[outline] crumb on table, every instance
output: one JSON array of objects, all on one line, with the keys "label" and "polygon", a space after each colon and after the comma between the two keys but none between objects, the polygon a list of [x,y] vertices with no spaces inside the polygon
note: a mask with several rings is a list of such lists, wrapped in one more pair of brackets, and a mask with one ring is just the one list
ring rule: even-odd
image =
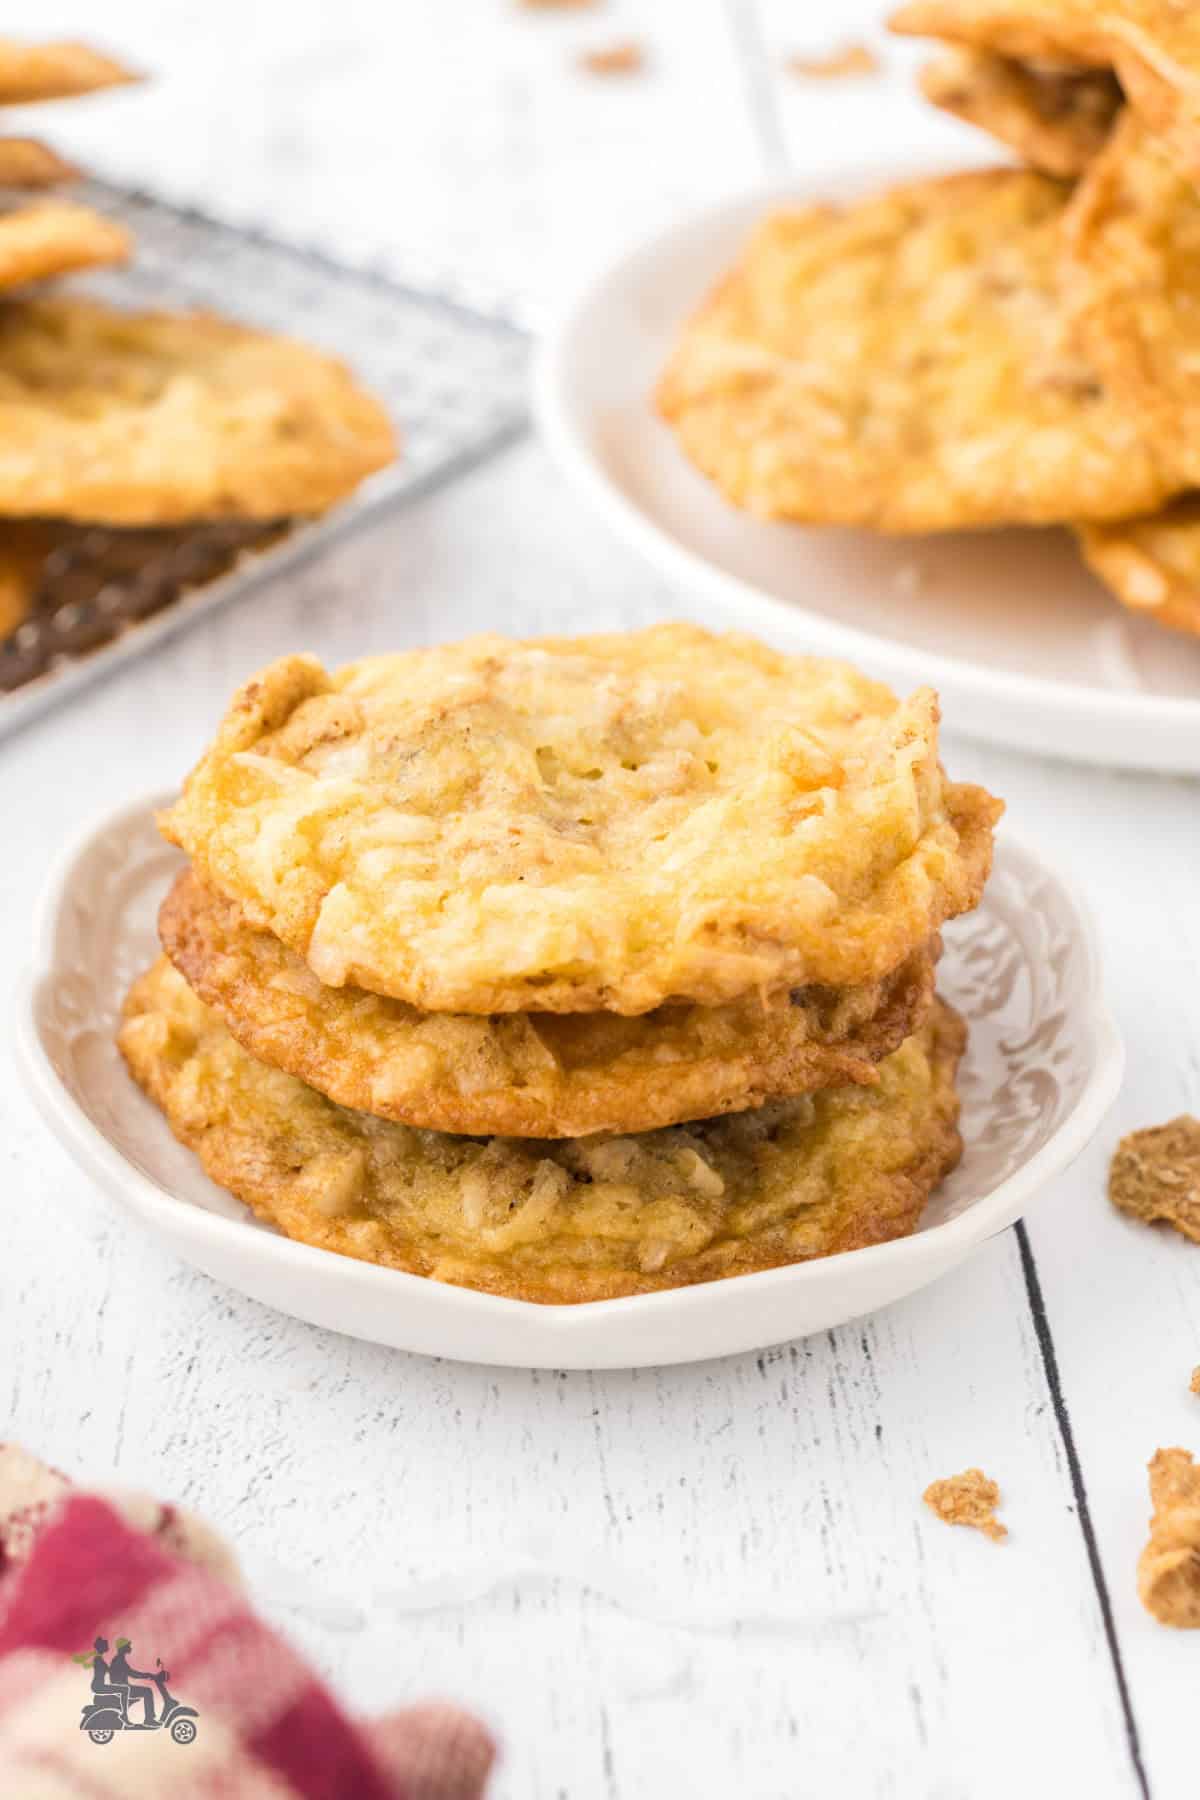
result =
[{"label": "crumb on table", "polygon": [[1200,1395],[1200,1364],[1193,1370],[1190,1382],[1190,1389],[1193,1394]]},{"label": "crumb on table", "polygon": [[836,79],[870,75],[878,72],[881,66],[878,56],[864,43],[851,43],[832,51],[817,55],[794,55],[788,58],[786,66],[793,75],[806,79]]},{"label": "crumb on table", "polygon": [[605,47],[596,48],[582,52],[578,59],[580,67],[591,73],[605,75],[615,75],[635,73],[644,66],[645,54],[641,45],[632,39]]},{"label": "crumb on table", "polygon": [[995,1517],[995,1510],[1001,1500],[999,1486],[978,1468],[971,1468],[959,1474],[932,1482],[925,1490],[923,1498],[940,1519],[949,1524],[969,1526],[979,1530],[997,1543],[1007,1538],[1007,1527]]},{"label": "crumb on table", "polygon": [[1193,1241],[1200,1242],[1200,1119],[1183,1114],[1166,1124],[1133,1132],[1121,1140],[1110,1164],[1109,1197],[1116,1208],[1146,1223],[1165,1222]]},{"label": "crumb on table", "polygon": [[1200,1629],[1200,1470],[1187,1450],[1177,1447],[1157,1450],[1148,1466],[1153,1509],[1148,1540],[1139,1558],[1137,1576],[1139,1596],[1147,1609],[1160,1623],[1177,1628]]}]

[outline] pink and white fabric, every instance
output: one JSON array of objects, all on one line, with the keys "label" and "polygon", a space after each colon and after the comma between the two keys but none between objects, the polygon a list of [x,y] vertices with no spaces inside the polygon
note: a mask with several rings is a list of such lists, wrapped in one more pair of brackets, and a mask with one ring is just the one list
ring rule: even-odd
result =
[{"label": "pink and white fabric", "polygon": [[[491,1737],[476,1720],[448,1705],[415,1706],[370,1722],[351,1720],[300,1657],[254,1615],[241,1588],[234,1559],[219,1538],[194,1516],[139,1496],[87,1494],[14,1445],[0,1446],[0,1788],[22,1800],[285,1800],[480,1800],[495,1755]],[[82,1657],[99,1637],[113,1644],[127,1637],[135,1665],[155,1653],[167,1666],[171,1692],[196,1712],[194,1733],[188,1741],[173,1740],[168,1729],[116,1731],[99,1744],[80,1728],[82,1709],[93,1697]]]}]

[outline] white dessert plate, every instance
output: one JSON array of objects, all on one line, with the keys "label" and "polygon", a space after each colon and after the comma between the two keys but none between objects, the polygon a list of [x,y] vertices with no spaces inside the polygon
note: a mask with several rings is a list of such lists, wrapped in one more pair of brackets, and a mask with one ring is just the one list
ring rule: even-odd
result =
[{"label": "white dessert plate", "polygon": [[876,166],[836,171],[725,202],[652,238],[590,279],[544,340],[534,374],[535,412],[550,452],[587,502],[689,596],[688,610],[711,624],[754,631],[786,648],[847,657],[901,689],[927,683],[939,688],[948,727],[998,743],[1089,762],[1175,772],[1200,773],[1200,643],[1127,611],[1087,572],[1067,531],[1002,531],[901,538],[756,520],[728,504],[687,461],[651,407],[652,390],[682,323],[735,258],[756,221],[773,206],[796,200],[848,198],[908,175],[932,170]]},{"label": "white dessert plate", "polygon": [[983,907],[948,930],[941,990],[970,1020],[971,1040],[961,1076],[965,1160],[931,1202],[916,1234],[904,1240],[776,1270],[640,1297],[557,1308],[498,1298],[367,1264],[294,1242],[255,1222],[242,1205],[210,1182],[127,1074],[114,1043],[123,993],[156,953],[155,911],[182,858],[159,838],[152,816],[163,797],[128,806],[90,830],[62,856],[43,897],[33,971],[18,1004],[17,1055],[35,1101],[49,1125],[87,1174],[184,1260],[264,1303],[332,1330],[413,1351],[467,1361],[552,1368],[629,1367],[690,1361],[754,1349],[836,1325],[910,1294],[945,1273],[1018,1216],[1087,1144],[1117,1093],[1124,1061],[1120,1040],[1104,1002],[1093,930],[1077,899],[1032,854],[1003,838]]}]

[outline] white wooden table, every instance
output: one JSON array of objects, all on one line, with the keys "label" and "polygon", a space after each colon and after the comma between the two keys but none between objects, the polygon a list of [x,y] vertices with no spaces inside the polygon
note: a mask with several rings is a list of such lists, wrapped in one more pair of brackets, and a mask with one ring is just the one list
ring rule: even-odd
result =
[{"label": "white wooden table", "polygon": [[[5,1246],[0,1261],[0,1427],[79,1476],[141,1484],[199,1508],[234,1538],[271,1614],[362,1707],[441,1691],[477,1706],[504,1738],[503,1800],[681,1795],[787,1797],[1193,1794],[1200,1639],[1157,1628],[1138,1605],[1133,1574],[1148,1509],[1143,1463],[1158,1444],[1200,1445],[1200,1406],[1187,1381],[1200,1356],[1200,1251],[1119,1220],[1103,1198],[1107,1155],[1121,1131],[1200,1107],[1200,793],[1194,784],[1059,767],[971,746],[949,723],[948,763],[1006,795],[1013,826],[1077,877],[1098,913],[1131,1062],[1124,1094],[1102,1137],[1019,1228],[939,1286],[862,1324],[760,1356],[654,1373],[554,1376],[431,1363],[326,1334],[270,1312],[186,1270],[99,1200],[7,1080],[0,1089]],[[504,0],[239,4],[162,8],[150,0],[110,0],[103,19],[111,44],[167,72],[158,89],[64,108],[35,122],[105,173],[495,299],[536,324],[564,282],[619,238],[679,208],[786,167],[917,142],[962,146],[957,127],[925,118],[909,94],[903,47],[881,81],[805,85],[777,72],[785,50],[829,47],[831,27],[786,1],[659,0],[555,17],[519,14]],[[0,745],[0,957],[13,972],[27,960],[30,912],[50,853],[90,813],[185,771],[237,681],[269,657],[303,646],[335,660],[489,627],[524,633],[638,623],[688,608],[583,514],[529,439]],[[1003,1548],[938,1523],[919,1501],[927,1480],[977,1462],[1000,1480],[1011,1538]],[[572,50],[632,32],[652,47],[646,75],[604,84],[573,72]],[[47,7],[40,29],[92,31],[95,9],[79,0]],[[875,8],[843,4],[835,35],[857,36]]]}]

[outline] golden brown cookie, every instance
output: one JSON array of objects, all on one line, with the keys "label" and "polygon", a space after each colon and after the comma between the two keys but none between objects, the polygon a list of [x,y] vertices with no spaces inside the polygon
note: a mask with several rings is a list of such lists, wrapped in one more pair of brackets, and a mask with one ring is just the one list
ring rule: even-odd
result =
[{"label": "golden brown cookie", "polygon": [[1151,510],[1182,486],[1143,417],[1075,344],[1059,295],[1060,229],[1069,189],[1030,170],[996,170],[906,185],[848,207],[816,206],[769,217],[756,231],[740,261],[685,330],[658,388],[658,404],[690,459],[733,501],[759,515],[905,532],[1113,517]]},{"label": "golden brown cookie", "polygon": [[80,43],[67,41],[33,43],[0,37],[0,104],[19,104],[75,96],[139,80],[140,76],[116,60]]},{"label": "golden brown cookie", "polygon": [[1150,129],[1167,139],[1173,157],[1194,176],[1200,174],[1200,10],[1188,0],[1016,0],[916,0],[895,13],[888,23],[898,32],[942,38],[1018,60],[1048,61],[1058,67],[1111,67],[1128,99]]},{"label": "golden brown cookie", "polygon": [[45,515],[120,525],[168,524],[223,517],[271,518],[321,512],[395,455],[393,432],[381,406],[355,383],[342,364],[293,340],[248,329],[207,314],[130,313],[79,297],[17,301],[0,309],[0,514]]},{"label": "golden brown cookie", "polygon": [[1076,528],[1086,562],[1126,606],[1173,630],[1200,635],[1200,496],[1188,495],[1159,512],[1140,519]]},{"label": "golden brown cookie", "polygon": [[0,142],[0,188],[28,189],[48,187],[78,179],[80,172],[76,167],[58,155],[51,147],[36,139],[17,137],[1,137]]},{"label": "golden brown cookie", "polygon": [[0,291],[81,270],[124,262],[132,252],[132,238],[124,228],[88,207],[61,200],[41,200],[0,213]]},{"label": "golden brown cookie", "polygon": [[655,1290],[785,1264],[881,1242],[913,1231],[931,1191],[960,1155],[954,1076],[966,1033],[958,1017],[938,1002],[926,1025],[880,1066],[880,1083],[772,1102],[758,1110],[643,1134],[547,1140],[467,1137],[419,1130],[341,1108],[290,1076],[253,1060],[163,958],[133,986],[118,1042],[132,1072],[212,1178],[292,1237],[329,1250],[456,1284],[535,1301],[576,1302]]},{"label": "golden brown cookie", "polygon": [[1108,69],[1060,68],[1021,62],[979,51],[956,47],[921,70],[920,89],[931,103],[992,135],[1013,149],[1022,160],[1049,175],[1071,179],[1084,171],[1106,143],[1124,99],[1116,77]]},{"label": "golden brown cookie", "polygon": [[519,642],[494,636],[362,661],[329,675],[314,657],[286,657],[244,686],[161,828],[191,856],[199,878],[296,951],[326,985],[363,987],[432,1012],[645,1012],[678,1000],[716,1004],[784,986],[852,986],[881,980],[928,944],[945,920],[975,905],[987,875],[997,803],[982,790],[946,784],[938,759],[936,698],[925,689],[904,703],[846,665],[784,655],[746,637],[679,624],[608,636]]},{"label": "golden brown cookie", "polygon": [[1018,59],[1046,60],[1063,65],[1107,66],[1112,60],[1107,15],[1118,9],[1092,0],[911,0],[890,15],[887,26],[895,33],[942,39]]},{"label": "golden brown cookie", "polygon": [[[1178,474],[1178,487],[1200,485],[1200,311],[1196,304],[1196,271],[1200,254],[1200,192],[1132,113],[1126,115],[1079,188],[1065,218],[1065,295],[1083,346],[1113,391],[1147,421]],[[1149,509],[1127,508],[1129,515]]]},{"label": "golden brown cookie", "polygon": [[609,1130],[641,1131],[763,1104],[765,1100],[847,1082],[870,1084],[878,1079],[876,1065],[922,1023],[932,1002],[935,958],[924,949],[885,982],[847,990],[799,989],[712,1006],[674,1006],[630,1018],[611,1013],[431,1014],[360,989],[323,987],[300,958],[269,933],[247,926],[231,903],[205,889],[186,871],[168,894],[158,917],[163,948],[189,984],[251,1054],[296,1076],[342,1105],[433,1130],[556,1138]]}]

